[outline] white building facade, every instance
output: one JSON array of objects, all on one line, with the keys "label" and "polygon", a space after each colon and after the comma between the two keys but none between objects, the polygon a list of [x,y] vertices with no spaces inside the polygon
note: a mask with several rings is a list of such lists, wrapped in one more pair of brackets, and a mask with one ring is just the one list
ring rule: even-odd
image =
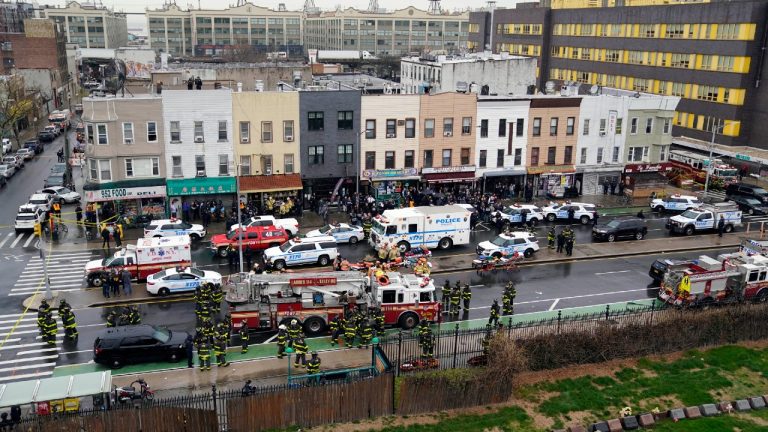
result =
[{"label": "white building facade", "polygon": [[487,190],[493,190],[492,185],[508,186],[511,182],[522,186],[526,173],[526,150],[528,137],[527,133],[530,99],[516,99],[504,97],[479,96],[477,106],[477,125],[475,161],[477,168],[476,174]]}]

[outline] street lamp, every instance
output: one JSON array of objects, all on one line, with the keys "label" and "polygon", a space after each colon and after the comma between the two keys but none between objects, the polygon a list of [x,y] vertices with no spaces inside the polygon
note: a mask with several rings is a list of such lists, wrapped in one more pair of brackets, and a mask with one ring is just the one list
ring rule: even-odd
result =
[{"label": "street lamp", "polygon": [[380,340],[378,337],[374,337],[371,341],[372,342],[371,357],[371,367],[375,367],[375,346],[379,344]]},{"label": "street lamp", "polygon": [[725,125],[717,125],[717,126],[713,124],[712,131],[712,135],[709,147],[709,156],[706,174],[705,181],[704,198],[708,198],[709,181],[713,165],[712,161],[714,144],[715,138],[718,131],[723,129]]},{"label": "street lamp", "polygon": [[290,347],[286,347],[284,352],[288,355],[288,383],[290,386],[291,370],[291,356],[294,351],[292,347],[288,346]]}]

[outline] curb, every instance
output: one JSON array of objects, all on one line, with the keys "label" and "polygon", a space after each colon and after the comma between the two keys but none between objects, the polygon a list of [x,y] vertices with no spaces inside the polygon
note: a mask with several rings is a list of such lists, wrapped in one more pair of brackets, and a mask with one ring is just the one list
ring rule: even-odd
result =
[{"label": "curb", "polygon": [[128,298],[112,301],[104,301],[92,303],[85,305],[85,307],[92,308],[126,306],[141,303],[146,303],[151,300],[161,299],[163,301],[156,301],[152,303],[154,304],[175,302],[178,301],[184,301],[193,300],[195,296],[189,295],[178,295],[180,296],[158,297],[148,297]]}]

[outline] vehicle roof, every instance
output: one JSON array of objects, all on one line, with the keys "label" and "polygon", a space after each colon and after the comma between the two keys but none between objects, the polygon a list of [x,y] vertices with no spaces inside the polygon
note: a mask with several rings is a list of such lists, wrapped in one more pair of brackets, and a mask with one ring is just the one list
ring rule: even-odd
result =
[{"label": "vehicle roof", "polygon": [[686,195],[682,195],[674,194],[676,195],[671,195],[666,197],[661,200],[664,201],[670,198],[676,198],[693,199],[697,200],[700,199],[696,196]]},{"label": "vehicle roof", "polygon": [[27,153],[32,151],[31,149],[24,147],[26,148],[21,148],[17,150],[17,153],[24,152],[22,153]]},{"label": "vehicle roof", "polygon": [[49,194],[43,193],[34,193],[36,194],[32,194],[29,199],[31,200],[34,199],[49,199],[51,198]]},{"label": "vehicle roof", "polygon": [[122,326],[113,327],[102,331],[98,337],[101,339],[120,338],[145,335],[151,335],[155,330],[154,326],[146,324],[138,324],[140,325]]},{"label": "vehicle roof", "polygon": [[[183,273],[191,274],[191,270],[192,268],[188,266],[187,266],[183,268],[181,272],[180,273],[176,267],[170,267],[160,271],[167,271],[166,276],[169,275]],[[198,269],[196,270],[198,270],[204,273],[204,270]]]},{"label": "vehicle roof", "polygon": [[10,166],[7,164],[0,164],[0,168],[4,168],[6,169]]},{"label": "vehicle roof", "polygon": [[633,216],[621,216],[613,219],[611,220],[626,221],[640,221],[645,223],[646,222],[645,219],[643,219]]},{"label": "vehicle roof", "polygon": [[313,237],[301,238],[297,240],[296,238],[292,238],[290,241],[293,243],[305,243],[310,242],[315,243],[328,241],[329,242],[336,242],[335,238],[331,236],[316,236],[318,237]]},{"label": "vehicle roof", "polygon": [[529,239],[531,238],[531,234],[527,232],[515,231],[511,231],[513,232],[504,233],[499,235],[499,237],[506,239],[511,239],[520,238]]},{"label": "vehicle roof", "polygon": [[180,219],[153,219],[150,223],[149,225],[168,224],[177,224],[182,223],[184,222]]},{"label": "vehicle roof", "polygon": [[137,243],[137,247],[147,248],[163,246],[164,247],[169,246],[184,246],[189,247],[190,243],[190,239],[188,235],[182,235],[178,236],[169,236],[153,238],[142,238],[138,239]]},{"label": "vehicle roof", "polygon": [[31,210],[31,212],[41,211],[40,210],[37,205],[28,203],[20,205],[18,211],[20,213],[24,212],[25,213],[27,212],[22,210]]}]

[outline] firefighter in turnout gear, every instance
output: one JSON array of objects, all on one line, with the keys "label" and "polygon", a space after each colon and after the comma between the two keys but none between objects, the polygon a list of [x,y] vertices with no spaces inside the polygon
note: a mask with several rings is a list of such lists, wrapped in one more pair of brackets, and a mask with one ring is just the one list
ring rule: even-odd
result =
[{"label": "firefighter in turnout gear", "polygon": [[297,319],[292,319],[287,329],[287,332],[289,340],[289,346],[291,346],[294,341],[299,338],[303,337],[303,333],[302,328],[298,323]]},{"label": "firefighter in turnout gear", "polygon": [[460,283],[458,280],[456,284],[452,289],[450,299],[450,315],[459,315],[461,296]]},{"label": "firefighter in turnout gear", "polygon": [[547,233],[548,249],[552,250],[555,249],[556,232],[554,226],[551,226]]},{"label": "firefighter in turnout gear", "polygon": [[219,284],[213,286],[211,293],[211,298],[212,302],[211,307],[213,315],[219,315],[221,310],[221,304],[224,297],[223,290]]},{"label": "firefighter in turnout gear", "polygon": [[443,286],[441,291],[442,297],[441,296],[442,302],[442,313],[449,313],[449,304],[450,300],[451,288],[450,281],[446,280]]},{"label": "firefighter in turnout gear", "polygon": [[374,328],[377,336],[380,336],[384,334],[385,318],[383,311],[379,308],[375,308],[373,312],[373,318],[375,323]]},{"label": "firefighter in turnout gear", "polygon": [[226,361],[227,339],[220,336],[215,339],[214,346],[214,354],[216,355],[217,365],[219,367],[226,367],[230,364]]},{"label": "firefighter in turnout gear", "polygon": [[513,283],[510,281],[505,288],[502,299],[503,306],[502,313],[504,315],[512,315],[514,312],[514,300],[516,296],[516,289]]},{"label": "firefighter in turnout gear", "polygon": [[67,303],[65,299],[60,300],[59,310],[59,314],[60,316],[64,313],[66,313],[72,310],[71,306]]},{"label": "firefighter in turnout gear", "polygon": [[490,324],[486,326],[486,331],[485,335],[481,341],[482,351],[482,355],[487,356],[488,356],[489,352],[489,348],[490,342],[492,335],[491,331],[492,327],[491,328]]},{"label": "firefighter in turnout gear", "polygon": [[241,326],[239,330],[239,336],[241,343],[241,354],[244,354],[248,352],[249,342],[249,329],[246,320],[241,320]]},{"label": "firefighter in turnout gear", "polygon": [[362,348],[367,347],[370,343],[373,337],[373,329],[371,320],[364,318],[359,328],[360,344],[357,348]]},{"label": "firefighter in turnout gear", "polygon": [[307,374],[316,374],[320,373],[320,369],[321,361],[316,351],[312,351],[310,360],[307,363]]},{"label": "firefighter in turnout gear", "polygon": [[76,326],[75,316],[71,309],[72,308],[64,308],[63,311],[60,307],[60,311],[59,315],[62,321],[63,326],[65,331],[65,336],[67,340],[72,341],[77,340],[78,336],[78,332]]},{"label": "firefighter in turnout gear", "polygon": [[201,371],[209,370],[211,369],[210,354],[210,346],[206,338],[204,336],[198,345],[197,350],[198,350],[199,366]]},{"label": "firefighter in turnout gear", "polygon": [[347,348],[353,347],[355,339],[357,332],[356,317],[352,315],[345,320],[344,332],[345,344]]},{"label": "firefighter in turnout gear", "polygon": [[338,338],[343,327],[343,322],[342,324],[343,317],[339,314],[332,319],[329,324],[329,328],[331,335],[331,345],[333,346],[338,343]]},{"label": "firefighter in turnout gear", "polygon": [[308,351],[308,347],[302,336],[293,341],[293,349],[295,350],[296,356],[294,362],[294,367],[298,368],[306,366],[306,354]]},{"label": "firefighter in turnout gear", "polygon": [[285,325],[280,325],[278,333],[276,338],[277,342],[278,351],[277,356],[279,359],[283,358],[286,346],[288,339],[287,329]]},{"label": "firefighter in turnout gear", "polygon": [[372,230],[372,223],[369,217],[366,217],[363,222],[363,226],[364,238],[367,241],[369,239],[371,230]]},{"label": "firefighter in turnout gear", "polygon": [[47,315],[50,311],[50,307],[46,300],[42,298],[40,305],[38,309],[38,313],[37,320],[38,326],[42,333]]},{"label": "firefighter in turnout gear", "polygon": [[141,317],[138,311],[138,310],[137,306],[131,306],[127,314],[127,321],[129,325],[137,325],[141,324]]},{"label": "firefighter in turnout gear", "polygon": [[497,300],[495,298],[491,307],[490,314],[490,315],[488,323],[490,325],[498,325],[499,317],[499,310],[500,308]]},{"label": "firefighter in turnout gear", "polygon": [[216,326],[216,333],[215,337],[224,339],[225,341],[229,339],[230,332],[230,328],[228,324],[224,321],[220,321]]},{"label": "firefighter in turnout gear", "polygon": [[472,293],[469,284],[465,284],[462,292],[463,306],[465,313],[469,311],[471,298],[472,298]]},{"label": "firefighter in turnout gear", "polygon": [[43,331],[43,340],[50,345],[55,345],[56,336],[57,332],[57,324],[55,320],[50,312],[48,312],[45,321]]},{"label": "firefighter in turnout gear", "polygon": [[106,327],[116,327],[117,325],[118,316],[115,310],[109,310],[111,311],[107,314],[106,321]]},{"label": "firefighter in turnout gear", "polygon": [[418,342],[419,346],[422,346],[425,338],[431,333],[431,329],[426,319],[422,319],[419,323],[418,330],[417,328]]},{"label": "firefighter in turnout gear", "polygon": [[435,338],[430,328],[427,326],[428,332],[424,336],[423,341],[421,344],[422,352],[421,356],[422,360],[428,360],[433,358],[433,353],[435,341]]}]

